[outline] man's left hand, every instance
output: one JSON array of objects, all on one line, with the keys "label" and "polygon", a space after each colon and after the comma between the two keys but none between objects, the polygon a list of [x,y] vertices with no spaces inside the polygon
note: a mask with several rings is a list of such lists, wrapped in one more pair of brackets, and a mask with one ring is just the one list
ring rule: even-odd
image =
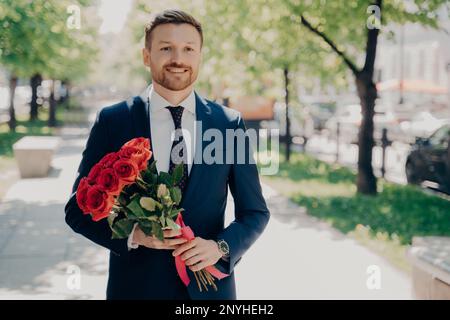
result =
[{"label": "man's left hand", "polygon": [[219,249],[216,241],[212,240],[207,240],[200,237],[196,237],[190,241],[181,245],[172,252],[173,256],[181,255],[181,258],[185,263],[193,272],[201,270],[209,266],[216,264],[219,259],[223,256]]}]

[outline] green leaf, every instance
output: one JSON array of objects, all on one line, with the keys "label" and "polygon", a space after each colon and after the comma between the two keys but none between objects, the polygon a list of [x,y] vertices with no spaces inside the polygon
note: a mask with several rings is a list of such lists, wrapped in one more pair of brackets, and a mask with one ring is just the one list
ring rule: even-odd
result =
[{"label": "green leaf", "polygon": [[153,161],[147,169],[147,172],[149,172],[153,174],[157,174],[156,160],[154,161]]},{"label": "green leaf", "polygon": [[168,217],[167,219],[166,217],[166,220],[167,226],[174,230],[179,230],[180,228],[180,226],[175,223],[172,219]]},{"label": "green leaf", "polygon": [[172,219],[177,217],[180,212],[184,211],[184,209],[183,208],[179,209],[181,208],[172,208],[172,210],[170,212],[169,217],[173,218]]},{"label": "green leaf", "polygon": [[140,204],[140,199],[139,197],[135,197],[130,203],[126,208],[128,209],[128,215],[126,216],[139,218],[141,217],[145,217],[146,216]]},{"label": "green leaf", "polygon": [[180,188],[178,187],[172,187],[174,188],[170,188],[170,192],[172,200],[176,205],[180,205],[178,204],[180,203],[182,198],[182,194]]},{"label": "green leaf", "polygon": [[151,186],[157,183],[157,173],[152,173],[151,171],[147,170],[142,174],[142,179]]},{"label": "green leaf", "polygon": [[148,236],[152,234],[152,225],[151,221],[150,221],[146,219],[139,219],[138,222],[138,224],[141,230]]},{"label": "green leaf", "polygon": [[107,220],[110,227],[111,229],[112,227],[115,219],[118,215],[118,212],[114,211],[112,211],[108,217]]},{"label": "green leaf", "polygon": [[173,181],[171,175],[169,173],[161,171],[158,177],[159,183],[165,184],[165,185],[169,186],[173,186]]},{"label": "green leaf", "polygon": [[163,231],[160,224],[156,222],[152,222],[152,234],[156,237],[161,241],[165,240],[164,239]]},{"label": "green leaf", "polygon": [[160,222],[163,228],[164,227],[166,226],[165,223],[166,222],[165,219],[164,215],[161,215],[159,218]]},{"label": "green leaf", "polygon": [[113,233],[113,239],[122,239],[128,237],[131,232],[133,228],[134,223],[132,220],[126,219],[122,219],[116,222],[115,222],[112,229]]},{"label": "green leaf", "polygon": [[172,176],[173,184],[176,185],[180,182],[183,175],[184,168],[183,164],[177,164],[173,172]]},{"label": "green leaf", "polygon": [[149,226],[143,226],[139,224],[140,229],[143,231],[146,236],[150,236],[153,235],[153,231],[151,230],[153,230],[151,225]]},{"label": "green leaf", "polygon": [[184,211],[184,210],[182,207],[181,209],[177,208],[172,208],[170,214],[169,212],[169,217],[172,218],[176,218],[178,215],[178,213]]}]

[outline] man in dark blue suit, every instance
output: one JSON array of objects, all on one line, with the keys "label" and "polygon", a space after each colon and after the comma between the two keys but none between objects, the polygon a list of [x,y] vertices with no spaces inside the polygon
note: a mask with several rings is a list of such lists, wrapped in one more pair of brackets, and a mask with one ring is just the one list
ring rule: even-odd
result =
[{"label": "man in dark blue suit", "polygon": [[[144,64],[151,69],[153,83],[141,95],[101,110],[90,133],[70,198],[65,208],[67,224],[76,232],[111,251],[107,292],[107,299],[236,299],[234,269],[244,254],[263,232],[270,217],[261,189],[257,168],[254,162],[244,122],[238,112],[202,98],[193,89],[199,70],[203,40],[201,25],[191,16],[184,12],[176,10],[168,10],[161,13],[147,26],[143,54]],[[106,154],[117,150],[126,142],[135,137],[149,137],[151,142],[152,156],[151,161],[156,161],[158,171],[172,172],[175,162],[182,162],[185,169],[181,181],[183,217],[185,224],[195,232],[195,239],[188,241],[176,238],[178,231],[164,230],[164,242],[146,235],[136,225],[128,239],[111,239],[111,232],[106,219],[94,223],[90,216],[82,213],[76,202],[76,190],[81,178],[88,175],[90,169]],[[193,273],[211,265],[228,274],[225,278],[215,281],[218,290],[199,290]],[[224,217],[229,187],[235,204],[235,219],[224,229]],[[186,264],[190,282],[187,288],[178,275],[174,259],[179,254]],[[218,136],[223,138],[223,144],[218,143]],[[244,139],[240,139],[239,133],[244,133]],[[210,143],[212,135],[216,139]]]}]

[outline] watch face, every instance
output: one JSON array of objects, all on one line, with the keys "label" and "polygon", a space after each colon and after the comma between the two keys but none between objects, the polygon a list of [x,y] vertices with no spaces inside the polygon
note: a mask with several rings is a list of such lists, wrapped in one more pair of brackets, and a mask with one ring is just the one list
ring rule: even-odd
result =
[{"label": "watch face", "polygon": [[219,244],[220,249],[224,254],[228,254],[229,250],[228,245],[225,241],[220,241]]}]

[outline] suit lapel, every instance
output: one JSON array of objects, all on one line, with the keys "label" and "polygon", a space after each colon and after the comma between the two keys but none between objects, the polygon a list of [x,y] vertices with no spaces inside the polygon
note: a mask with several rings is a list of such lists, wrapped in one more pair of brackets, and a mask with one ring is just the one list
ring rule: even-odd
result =
[{"label": "suit lapel", "polygon": [[[142,100],[140,96],[136,96],[133,101],[133,104],[131,108],[131,111],[134,123],[135,137],[141,137],[150,138],[150,144],[152,140],[151,137],[151,131],[149,114],[150,114],[149,110],[149,106],[147,102]],[[150,148],[152,152],[152,155],[149,161],[150,164],[154,161],[154,157],[151,143]]]}]

